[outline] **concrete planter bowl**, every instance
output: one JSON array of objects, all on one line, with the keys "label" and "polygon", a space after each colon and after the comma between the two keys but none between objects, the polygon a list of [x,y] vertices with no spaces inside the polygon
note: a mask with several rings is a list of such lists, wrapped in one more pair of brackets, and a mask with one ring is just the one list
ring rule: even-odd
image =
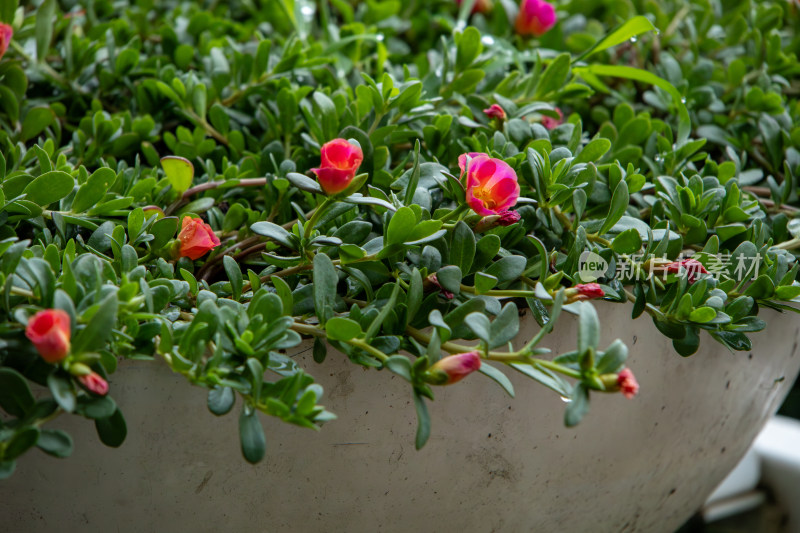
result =
[{"label": "concrete planter bowl", "polygon": [[[362,370],[332,351],[322,367],[310,363],[309,344],[296,350],[326,390],[325,405],[340,416],[318,433],[267,421],[268,455],[257,467],[245,463],[239,451],[236,414],[215,418],[205,407],[205,391],[190,387],[161,363],[123,361],[112,382],[113,393],[128,421],[129,437],[120,449],[108,449],[98,442],[91,422],[79,419],[57,421],[75,436],[75,454],[64,461],[37,452],[21,461],[13,478],[0,484],[0,514],[5,532],[88,531],[139,532],[145,531],[392,532],[589,531],[672,532],[683,523],[742,456],[769,416],[778,408],[800,367],[800,319],[764,309],[767,330],[753,335],[753,351],[732,353],[705,336],[699,353],[687,359],[679,357],[647,317],[631,321],[629,306],[601,302],[598,307],[605,335],[601,347],[619,336],[631,347],[629,363],[643,388],[633,401],[617,395],[594,394],[591,412],[576,429],[563,427],[563,402],[557,395],[522,376],[512,374],[518,397],[511,399],[489,379],[475,374],[456,387],[437,389],[437,400],[431,405],[433,436],[423,451],[414,451],[415,416],[406,382],[388,373]],[[558,352],[574,348],[576,318],[565,315],[544,344]],[[520,335],[524,342],[538,330],[532,319],[525,317]]]}]

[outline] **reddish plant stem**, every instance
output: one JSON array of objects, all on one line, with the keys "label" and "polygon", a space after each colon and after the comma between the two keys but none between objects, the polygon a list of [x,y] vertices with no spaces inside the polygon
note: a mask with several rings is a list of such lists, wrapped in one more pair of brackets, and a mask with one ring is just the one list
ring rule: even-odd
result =
[{"label": "reddish plant stem", "polygon": [[[190,188],[183,193],[182,197],[184,200],[195,194],[216,188],[230,182],[225,180],[215,181],[203,183]],[[247,178],[238,180],[236,187],[240,186],[244,187],[251,186],[262,186],[266,184],[268,178],[265,177],[261,178]]]}]

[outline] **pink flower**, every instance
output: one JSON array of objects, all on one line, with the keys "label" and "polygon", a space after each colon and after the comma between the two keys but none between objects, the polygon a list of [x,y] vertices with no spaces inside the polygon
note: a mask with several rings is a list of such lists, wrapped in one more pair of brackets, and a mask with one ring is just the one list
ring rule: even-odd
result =
[{"label": "pink flower", "polygon": [[[477,0],[473,6],[472,11],[473,14],[477,13],[481,13],[485,14],[490,12],[492,8],[492,4],[491,0]],[[457,5],[461,5],[463,2],[463,0],[456,0]]]},{"label": "pink flower", "polygon": [[478,351],[472,351],[448,356],[441,359],[429,368],[425,379],[432,384],[441,385],[447,385],[455,383],[459,381],[471,373],[479,369],[481,365],[481,359]]},{"label": "pink flower", "polygon": [[495,118],[501,121],[506,120],[507,116],[504,110],[500,105],[496,104],[492,104],[489,108],[482,110],[489,118]]},{"label": "pink flower", "polygon": [[77,376],[78,381],[88,390],[93,393],[100,396],[104,396],[108,393],[109,387],[107,381],[98,374],[94,372],[88,374]]},{"label": "pink flower", "polygon": [[69,314],[59,309],[48,309],[37,312],[29,321],[25,333],[28,338],[34,345],[43,359],[49,363],[57,363],[66,358],[70,350],[70,339],[71,335]]},{"label": "pink flower", "polygon": [[666,265],[666,273],[672,273],[681,274],[685,271],[690,284],[699,280],[702,276],[702,274],[708,274],[702,263],[695,259],[690,258],[684,260],[670,263]]},{"label": "pink flower", "polygon": [[180,256],[189,258],[193,260],[198,259],[220,244],[220,240],[214,233],[211,227],[199,219],[186,216],[182,221],[182,227],[177,238],[180,240]]},{"label": "pink flower", "polygon": [[518,15],[515,22],[515,29],[519,35],[533,35],[537,37],[541,36],[549,30],[555,25],[557,18],[554,7],[550,4],[542,0],[521,0]]},{"label": "pink flower", "polygon": [[560,125],[563,124],[563,114],[560,108],[556,107],[555,110],[558,113],[559,117],[558,119],[543,115],[541,121],[542,125],[549,130],[551,130]]},{"label": "pink flower", "polygon": [[[478,214],[484,216],[502,214],[515,205],[519,197],[520,191],[517,175],[511,167],[503,161],[481,153],[462,154],[459,158],[459,166],[461,170],[461,180],[466,174],[466,199],[469,206]],[[471,158],[467,169],[467,155]]]},{"label": "pink flower", "polygon": [[618,373],[617,384],[621,392],[626,398],[631,399],[639,392],[639,385],[632,371],[627,368]]},{"label": "pink flower", "polygon": [[323,145],[321,149],[321,161],[320,168],[311,169],[317,176],[319,182],[325,193],[330,195],[338,193],[346,189],[355,176],[363,160],[363,153],[360,147],[351,144],[345,139],[337,138]]},{"label": "pink flower", "polygon": [[1,59],[6,52],[13,35],[13,29],[9,24],[0,23],[0,57]]}]

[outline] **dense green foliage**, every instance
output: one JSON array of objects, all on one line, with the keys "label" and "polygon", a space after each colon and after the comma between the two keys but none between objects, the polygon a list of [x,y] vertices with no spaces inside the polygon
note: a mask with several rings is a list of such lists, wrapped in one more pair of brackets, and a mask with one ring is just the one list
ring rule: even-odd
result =
[{"label": "dense green foliage", "polygon": [[[117,358],[156,359],[209,391],[208,407],[216,415],[228,414],[239,395],[242,451],[254,463],[266,453],[258,411],[310,428],[334,417],[322,407],[322,388],[288,355],[304,335],[315,336],[314,359],[321,363],[330,344],[357,364],[386,369],[409,380],[420,419],[417,446],[429,436],[427,368],[444,354],[465,351],[478,339],[484,362],[481,371],[514,394],[501,368],[520,371],[571,400],[564,420],[575,425],[588,409],[589,391],[609,389],[601,376],[620,372],[628,350],[620,341],[598,351],[598,317],[590,303],[569,303],[568,288],[578,284],[582,253],[593,251],[611,266],[599,279],[608,300],[631,302],[633,317],[648,313],[682,356],[693,354],[701,342],[719,341],[736,350],[749,348],[747,333],[764,328],[763,306],[789,310],[800,294],[794,250],[800,246],[796,185],[800,172],[800,8],[795,1],[560,1],[558,25],[538,40],[513,34],[513,2],[498,0],[490,13],[470,15],[470,2],[414,0],[267,0],[220,2],[46,0],[17,8],[17,1],[0,0],[0,20],[14,26],[13,41],[0,62],[0,403],[0,478],[12,473],[15,459],[34,446],[61,457],[71,453],[71,438],[44,423],[64,411],[94,419],[102,442],[118,446],[125,437],[124,419],[110,395],[94,396],[76,384],[71,365],[84,364],[104,376],[116,370]],[[485,152],[512,165],[522,186],[518,223],[505,227],[476,227],[480,217],[464,209],[457,160],[465,152]],[[363,148],[366,183],[329,201],[308,171],[319,164],[320,145],[337,137],[352,139]],[[63,309],[72,319],[72,354],[59,366],[44,362],[24,335],[28,317],[45,308]],[[200,261],[174,257],[176,231],[184,214],[200,215],[216,232],[223,244]],[[580,314],[581,332],[574,351],[545,359],[547,335],[562,307]],[[711,271],[720,254],[733,259],[693,284],[686,276],[643,274],[691,252]],[[513,347],[520,307],[529,307],[543,329],[529,344]],[[166,173],[159,159],[172,154],[191,160],[195,174]],[[509,115],[505,121],[488,118],[482,110],[496,103]],[[566,115],[564,123],[548,130],[541,120],[559,117],[556,106]],[[50,395],[33,396],[29,381],[49,387]],[[623,262],[638,278],[618,277]],[[754,276],[742,277],[740,257]],[[428,278],[433,273],[449,299]]]}]

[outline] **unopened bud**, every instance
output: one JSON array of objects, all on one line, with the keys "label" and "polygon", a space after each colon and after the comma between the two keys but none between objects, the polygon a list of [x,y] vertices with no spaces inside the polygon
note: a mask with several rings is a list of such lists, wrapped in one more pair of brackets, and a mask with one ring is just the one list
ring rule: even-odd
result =
[{"label": "unopened bud", "polygon": [[471,373],[479,369],[481,365],[481,361],[480,354],[475,351],[446,356],[430,367],[426,373],[424,378],[426,382],[436,385],[447,385],[455,383],[459,381]]}]

